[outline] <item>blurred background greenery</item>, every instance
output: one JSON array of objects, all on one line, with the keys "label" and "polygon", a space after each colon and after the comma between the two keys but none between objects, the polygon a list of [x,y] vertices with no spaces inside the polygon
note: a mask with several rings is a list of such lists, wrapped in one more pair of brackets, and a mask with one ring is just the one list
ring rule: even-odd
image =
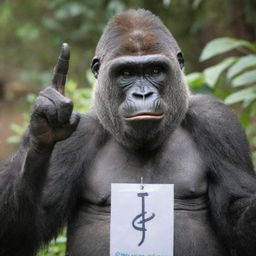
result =
[{"label": "blurred background greenery", "polygon": [[[74,102],[76,111],[85,112],[89,108],[93,80],[90,70],[90,65],[96,44],[108,20],[116,13],[129,8],[147,8],[160,17],[176,38],[184,53],[187,79],[192,91],[196,93],[207,93],[212,94],[224,100],[238,114],[239,118],[247,133],[256,165],[256,18],[256,0],[217,0],[213,1],[199,0],[43,0],[39,1],[29,0],[0,0],[0,160],[4,159],[13,149],[18,142],[27,125],[29,118],[29,110],[38,91],[50,84],[52,70],[57,58],[62,42],[68,42],[71,47],[71,62],[66,93]],[[64,255],[65,245],[65,230],[49,247],[42,250],[38,255],[43,256]]]}]

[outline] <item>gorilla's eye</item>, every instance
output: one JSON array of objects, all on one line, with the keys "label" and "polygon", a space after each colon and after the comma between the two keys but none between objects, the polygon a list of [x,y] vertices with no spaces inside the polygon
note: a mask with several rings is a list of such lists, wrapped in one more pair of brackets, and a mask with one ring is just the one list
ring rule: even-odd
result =
[{"label": "gorilla's eye", "polygon": [[162,71],[161,67],[152,67],[151,69],[150,67],[149,74],[153,76],[157,76],[161,74],[162,72]]},{"label": "gorilla's eye", "polygon": [[123,69],[122,71],[121,69],[120,75],[124,78],[129,78],[133,76],[134,74],[134,72],[132,70],[128,69]]},{"label": "gorilla's eye", "polygon": [[153,76],[154,75],[158,75],[160,73],[160,69],[158,68],[154,68],[152,71]]},{"label": "gorilla's eye", "polygon": [[128,70],[123,70],[122,73],[123,76],[127,77],[131,75],[131,72]]}]

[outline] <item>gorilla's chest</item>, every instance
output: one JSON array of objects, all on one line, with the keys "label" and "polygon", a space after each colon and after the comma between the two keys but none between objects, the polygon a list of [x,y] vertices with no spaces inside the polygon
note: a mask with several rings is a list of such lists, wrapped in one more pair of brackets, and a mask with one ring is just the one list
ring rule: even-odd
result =
[{"label": "gorilla's chest", "polygon": [[198,151],[194,142],[188,133],[181,129],[177,129],[162,148],[153,152],[136,152],[125,148],[121,146],[112,139],[107,142],[99,151],[91,163],[90,167],[86,172],[83,180],[84,184],[83,198],[91,203],[98,203],[102,202],[109,203],[110,195],[111,183],[139,183],[142,176],[145,183],[175,184],[175,197],[180,198],[196,198],[204,195],[207,191],[206,166]]},{"label": "gorilla's chest", "polygon": [[[111,183],[139,183],[142,176],[145,183],[153,183],[174,184],[175,191],[174,218],[174,255],[179,256],[188,255],[201,256],[205,255],[205,247],[209,256],[229,255],[223,249],[212,228],[209,212],[207,192],[208,185],[207,178],[207,167],[189,134],[179,128],[168,140],[163,147],[155,152],[134,152],[124,148],[111,139],[100,149],[91,163],[88,169],[84,171],[82,200],[80,202],[79,208],[74,218],[69,224],[68,245],[70,255],[100,255],[105,256],[109,255],[110,225],[110,215]],[[78,243],[81,247],[77,246]]]}]

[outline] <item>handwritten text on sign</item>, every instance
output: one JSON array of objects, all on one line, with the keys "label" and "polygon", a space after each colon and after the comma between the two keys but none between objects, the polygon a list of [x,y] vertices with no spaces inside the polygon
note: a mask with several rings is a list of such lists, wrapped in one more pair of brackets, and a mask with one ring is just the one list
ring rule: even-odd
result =
[{"label": "handwritten text on sign", "polygon": [[173,256],[173,211],[174,207],[173,202],[174,196],[173,185],[161,184],[132,184],[112,184],[111,191],[111,228],[110,251],[110,256]]}]

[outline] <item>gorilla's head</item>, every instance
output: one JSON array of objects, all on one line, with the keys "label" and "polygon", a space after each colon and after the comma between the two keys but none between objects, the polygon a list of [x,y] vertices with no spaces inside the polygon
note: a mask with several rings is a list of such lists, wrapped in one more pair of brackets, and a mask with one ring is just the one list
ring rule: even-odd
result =
[{"label": "gorilla's head", "polygon": [[94,108],[101,123],[105,129],[121,143],[126,146],[134,148],[141,148],[146,147],[152,149],[160,145],[170,133],[179,126],[186,113],[188,105],[188,89],[184,81],[184,75],[182,70],[184,62],[182,54],[180,49],[172,35],[159,19],[150,12],[142,9],[137,10],[130,10],[117,15],[111,19],[101,37],[96,49],[96,54],[92,63],[92,70],[97,80],[97,84],[95,89]]}]

